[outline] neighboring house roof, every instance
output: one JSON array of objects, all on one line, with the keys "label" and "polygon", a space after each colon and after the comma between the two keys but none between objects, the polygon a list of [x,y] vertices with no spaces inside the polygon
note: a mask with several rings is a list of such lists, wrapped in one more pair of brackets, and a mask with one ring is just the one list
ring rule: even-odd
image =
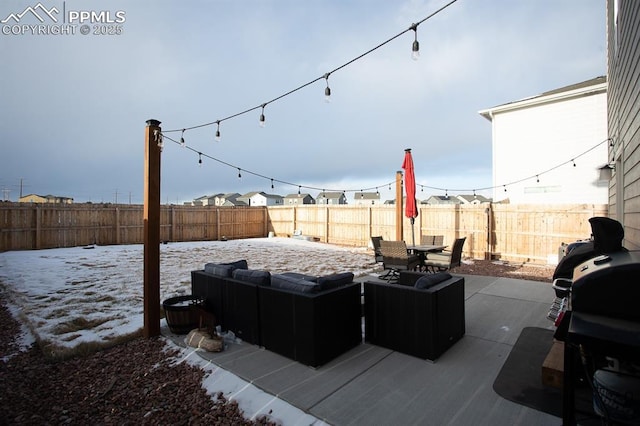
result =
[{"label": "neighboring house roof", "polygon": [[594,92],[606,91],[607,82],[606,81],[606,76],[600,76],[595,78],[560,88],[551,90],[538,95],[499,105],[494,107],[479,111],[479,114],[488,120],[492,121],[494,113],[518,109],[548,102],[554,102],[565,99],[580,96]]},{"label": "neighboring house roof", "polygon": [[463,202],[454,196],[432,195],[434,196],[430,196],[427,200],[425,200],[426,204],[460,204]]},{"label": "neighboring house roof", "polygon": [[381,195],[377,192],[356,192],[354,195],[354,200],[379,200]]},{"label": "neighboring house roof", "polygon": [[488,198],[481,195],[475,195],[464,194],[455,196],[466,204],[479,203],[491,202],[490,201],[492,200]]},{"label": "neighboring house roof", "polygon": [[311,197],[311,195],[307,193],[302,193],[300,194],[297,193],[293,194],[289,194],[284,197],[285,198],[298,198]]},{"label": "neighboring house roof", "polygon": [[340,192],[320,192],[317,198],[324,197],[324,198],[335,199],[339,199],[343,197],[344,195],[344,193]]},{"label": "neighboring house roof", "polygon": [[266,198],[270,199],[274,199],[279,200],[277,199],[281,199],[285,198],[280,195],[276,194],[263,194],[265,193],[261,194]]}]

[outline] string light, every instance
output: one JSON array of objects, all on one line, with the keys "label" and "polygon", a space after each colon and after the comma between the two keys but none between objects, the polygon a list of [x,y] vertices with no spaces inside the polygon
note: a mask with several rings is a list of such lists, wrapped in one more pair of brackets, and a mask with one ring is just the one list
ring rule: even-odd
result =
[{"label": "string light", "polygon": [[331,90],[329,86],[328,80],[330,73],[326,73],[324,76],[325,80],[326,80],[325,97],[325,101],[326,103],[330,103],[331,101]]},{"label": "string light", "polygon": [[417,61],[418,60],[420,56],[419,47],[419,43],[417,39],[417,30],[418,24],[415,23],[409,28],[414,31],[414,41],[412,45],[412,56],[411,54],[412,59]]},{"label": "string light", "polygon": [[164,145],[163,140],[163,136],[161,132],[157,129],[155,130],[154,131],[154,137],[158,147],[159,147],[160,151],[162,151]]},{"label": "string light", "polygon": [[[412,24],[410,27],[391,37],[374,47],[332,70],[324,75],[331,74],[344,68],[361,59],[388,44],[407,32],[413,30],[416,32],[415,40],[412,49],[413,52],[419,52],[419,44],[417,41],[417,26],[438,14],[450,6],[457,2],[457,0],[451,0],[451,1],[416,23]],[[260,123],[264,123],[264,106],[270,103],[274,102],[294,93],[326,77],[323,75],[298,87],[276,97],[262,104],[214,121],[190,127],[184,129],[188,130],[208,126],[224,121],[232,119],[250,112],[262,107],[262,113]],[[175,129],[171,130],[165,130],[164,133],[168,133],[180,131],[180,129]]]},{"label": "string light", "polygon": [[262,109],[261,114],[259,119],[259,123],[260,127],[265,127],[265,120],[264,109],[266,105],[267,104],[262,104]]},{"label": "string light", "polygon": [[185,142],[184,135],[185,129],[183,129],[182,132],[180,140],[180,145],[184,148],[186,144]]},{"label": "string light", "polygon": [[576,167],[576,163],[575,163],[574,159],[571,160],[573,164],[573,167]]},{"label": "string light", "polygon": [[218,119],[217,123],[216,121],[217,127],[215,135],[215,140],[216,142],[220,142],[221,138],[220,127],[220,122]]},{"label": "string light", "polygon": [[[505,192],[507,192],[507,186],[514,185],[536,177],[536,182],[539,182],[539,176],[550,172],[571,162],[575,165],[575,159],[583,156],[595,149],[604,143],[610,143],[610,137],[600,142],[572,159],[539,173],[531,176],[507,183],[498,185],[481,188],[469,189],[453,189],[454,192],[467,192],[472,191],[476,197],[476,191],[483,190],[492,190],[502,186]],[[202,166],[202,157],[205,156],[215,161],[238,170],[238,178],[241,178],[241,172],[242,170],[255,176],[271,180],[271,185],[273,190],[275,181],[287,185],[298,186],[299,192],[302,187],[313,190],[320,190],[320,188],[302,185],[272,178],[251,171],[245,170],[216,158],[205,154],[190,147],[185,145],[186,148],[198,154],[198,164]],[[167,136],[157,130],[154,134],[154,140],[161,144],[164,138],[181,145],[181,142],[173,139]],[[417,183],[415,184],[420,186],[422,191],[426,188],[438,191],[445,191],[445,198],[449,199],[448,189],[430,186]],[[379,186],[369,188],[356,190],[354,189],[342,190],[343,196],[345,192],[361,192],[374,189],[379,196]],[[391,191],[391,184],[394,182],[388,182],[388,190]],[[327,190],[322,189],[322,194]],[[330,190],[336,192],[340,192],[337,190]]]}]

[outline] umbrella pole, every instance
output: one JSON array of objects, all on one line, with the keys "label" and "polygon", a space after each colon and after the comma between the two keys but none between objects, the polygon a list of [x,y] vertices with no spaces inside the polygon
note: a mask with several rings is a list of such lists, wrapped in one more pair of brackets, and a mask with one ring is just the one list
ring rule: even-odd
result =
[{"label": "umbrella pole", "polygon": [[415,239],[414,228],[415,218],[411,217],[410,220],[412,231],[412,245],[415,246]]}]

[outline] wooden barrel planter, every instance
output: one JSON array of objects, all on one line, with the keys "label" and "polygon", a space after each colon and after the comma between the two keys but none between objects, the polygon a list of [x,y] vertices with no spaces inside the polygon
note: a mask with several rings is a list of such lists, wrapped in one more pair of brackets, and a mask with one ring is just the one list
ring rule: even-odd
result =
[{"label": "wooden barrel planter", "polygon": [[183,295],[165,299],[162,304],[165,314],[166,321],[169,328],[174,334],[186,334],[198,327],[198,316],[195,309],[191,306],[203,304],[203,301],[200,297],[191,295]]}]

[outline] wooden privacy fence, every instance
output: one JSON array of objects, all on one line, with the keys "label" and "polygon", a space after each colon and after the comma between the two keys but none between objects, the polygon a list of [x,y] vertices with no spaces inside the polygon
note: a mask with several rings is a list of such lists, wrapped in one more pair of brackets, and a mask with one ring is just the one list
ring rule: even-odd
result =
[{"label": "wooden privacy fence", "polygon": [[[413,229],[408,218],[403,217],[403,239],[410,244],[414,240],[419,243],[422,235],[443,235],[445,244],[451,246],[455,238],[466,237],[463,253],[464,257],[478,259],[490,259],[543,264],[556,263],[559,248],[561,244],[591,237],[591,230],[588,219],[595,216],[608,216],[608,205],[532,205],[483,204],[479,205],[421,205]],[[370,236],[379,236],[391,240],[396,240],[396,206],[365,207],[344,205],[338,206],[309,206],[268,207],[269,230],[277,235],[292,235],[295,230],[328,243],[360,247],[369,245]]]},{"label": "wooden privacy fence", "polygon": [[[134,244],[143,243],[143,205],[87,204],[46,204],[0,203],[0,251],[81,246],[91,244],[107,245],[116,244]],[[267,216],[265,208],[247,207],[226,207],[222,208],[183,206],[161,206],[160,218],[161,226],[161,241],[184,241],[217,240],[224,238],[252,238],[265,236]]]},{"label": "wooden privacy fence", "polygon": [[[455,238],[466,237],[463,256],[477,259],[493,259],[544,264],[555,262],[560,244],[590,237],[591,230],[588,219],[594,216],[607,216],[607,205],[529,205],[484,204],[480,205],[421,205],[413,229],[407,218],[403,218],[403,239],[409,243],[414,239],[418,243],[423,235],[443,235],[445,244],[451,245]],[[265,237],[271,233],[277,236],[291,236],[297,231],[326,243],[358,247],[368,247],[371,235],[396,240],[396,206],[334,206],[304,205],[268,207],[161,206],[161,241],[193,241]],[[0,203],[0,251],[79,246],[91,244],[137,244],[143,242],[143,205],[85,204],[58,205],[52,204]]]}]

